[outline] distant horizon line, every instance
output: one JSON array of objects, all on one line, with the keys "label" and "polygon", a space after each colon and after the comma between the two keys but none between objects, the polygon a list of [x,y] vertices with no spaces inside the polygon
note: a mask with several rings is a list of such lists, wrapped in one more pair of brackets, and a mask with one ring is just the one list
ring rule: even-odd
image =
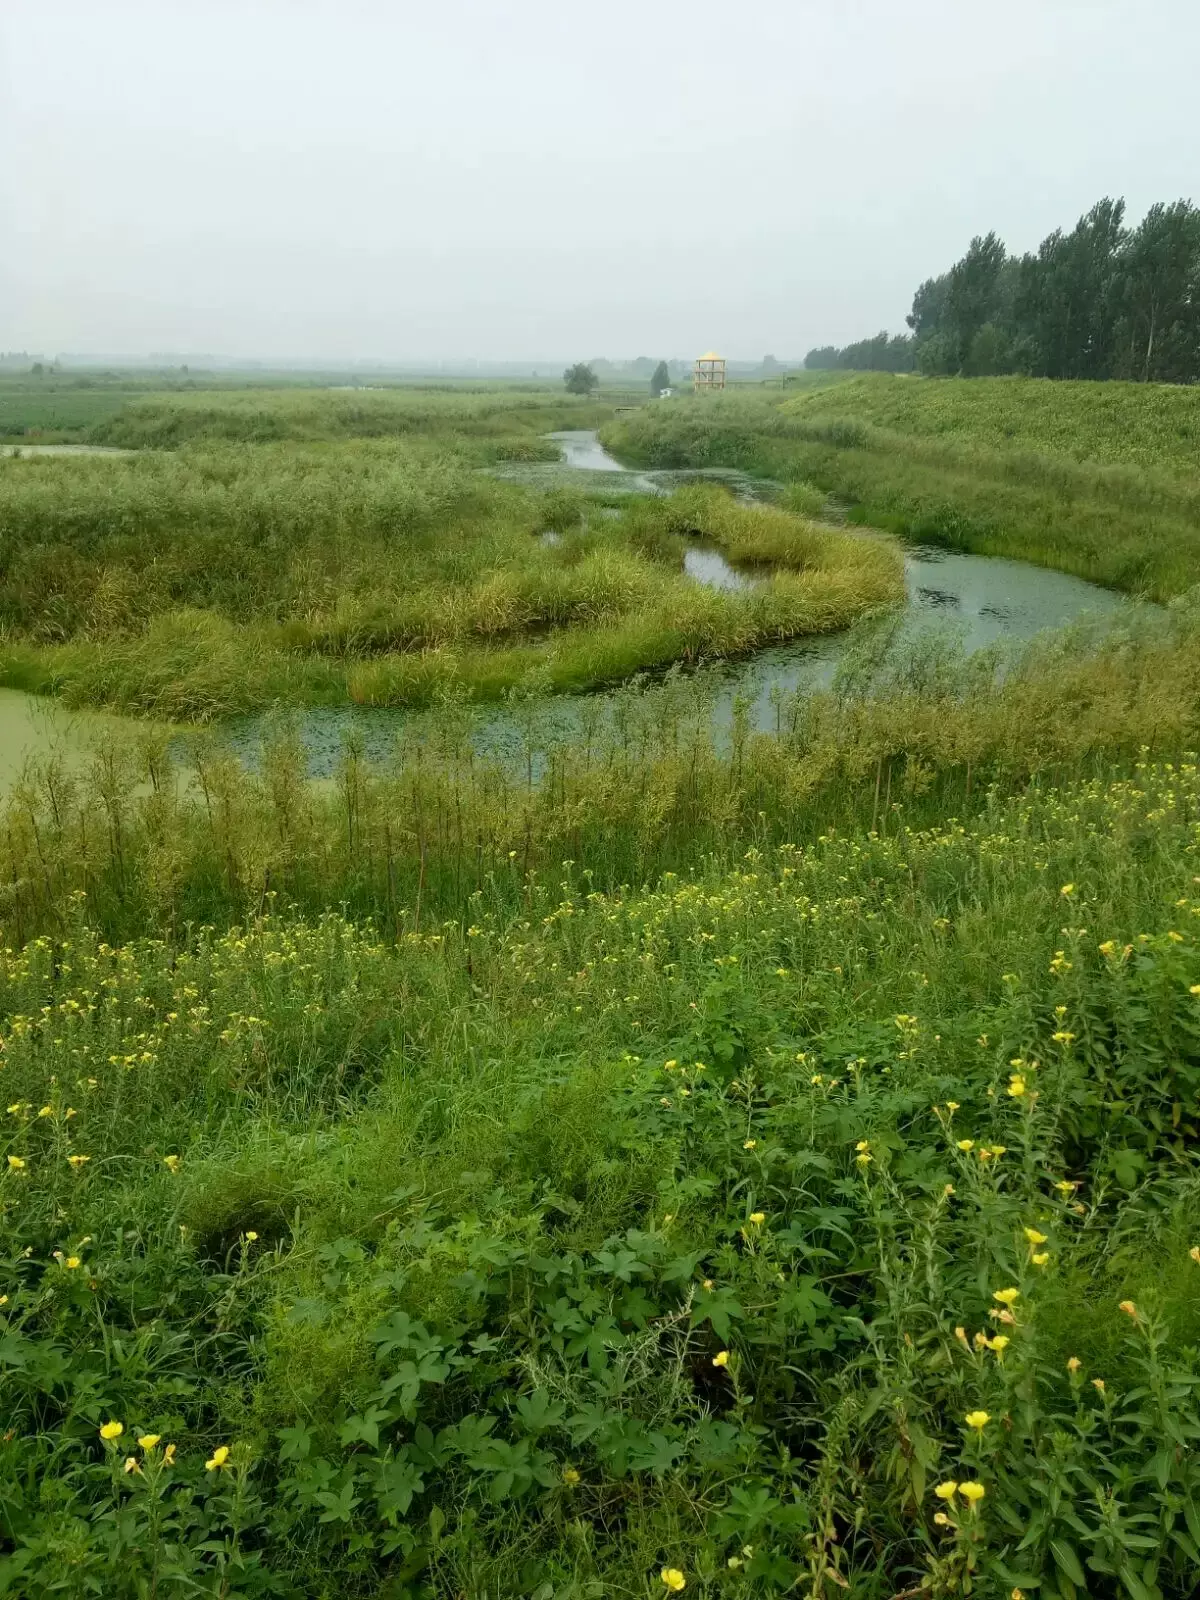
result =
[{"label": "distant horizon line", "polygon": [[[580,358],[401,358],[313,356],[240,356],[188,351],[86,353],[74,351],[48,352],[0,349],[0,365],[29,361],[83,367],[109,366],[170,368],[195,367],[215,371],[246,369],[264,370],[405,372],[451,375],[505,369],[513,375],[553,376]],[[673,355],[665,357],[640,356],[615,358],[595,355],[584,358],[586,364],[623,368],[664,360],[671,366],[690,366],[698,357]],[[804,357],[727,356],[729,366],[757,368],[771,363],[782,369],[803,367]]]}]

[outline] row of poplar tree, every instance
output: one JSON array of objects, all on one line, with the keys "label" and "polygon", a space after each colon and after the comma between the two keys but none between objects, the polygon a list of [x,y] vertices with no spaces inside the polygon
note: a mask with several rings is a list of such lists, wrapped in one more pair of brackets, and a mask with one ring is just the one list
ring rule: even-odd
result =
[{"label": "row of poplar tree", "polygon": [[840,349],[830,346],[808,352],[806,367],[977,375],[1021,373],[1054,378],[1109,379],[1186,383],[1200,381],[1200,210],[1188,201],[1153,205],[1137,227],[1126,226],[1124,200],[1104,199],[1089,210],[1069,232],[1055,230],[1033,254],[1011,255],[995,232],[973,239],[965,255],[944,274],[924,281],[915,294],[907,335],[889,336],[886,332]]}]

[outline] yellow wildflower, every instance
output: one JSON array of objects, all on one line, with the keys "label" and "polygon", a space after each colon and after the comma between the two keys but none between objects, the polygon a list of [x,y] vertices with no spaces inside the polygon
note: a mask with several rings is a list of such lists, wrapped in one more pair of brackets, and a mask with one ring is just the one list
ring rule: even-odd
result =
[{"label": "yellow wildflower", "polygon": [[728,1366],[729,1362],[729,1354],[728,1350],[721,1350],[712,1359],[712,1365],[717,1368],[724,1368]]},{"label": "yellow wildflower", "polygon": [[81,1259],[77,1256],[67,1256],[63,1264],[66,1268],[72,1270],[78,1269],[81,1264]]},{"label": "yellow wildflower", "polygon": [[959,1486],[956,1481],[948,1480],[937,1485],[934,1490],[935,1495],[944,1501],[952,1501],[957,1492]]},{"label": "yellow wildflower", "polygon": [[686,1579],[684,1573],[679,1569],[668,1567],[661,1568],[660,1577],[662,1582],[668,1591],[675,1593],[682,1591],[686,1586]]},{"label": "yellow wildflower", "polygon": [[1138,1312],[1135,1303],[1131,1300],[1127,1299],[1119,1302],[1119,1309],[1133,1320],[1138,1322]]},{"label": "yellow wildflower", "polygon": [[1093,1385],[1099,1393],[1104,1394],[1105,1390],[1105,1380],[1098,1378],[1092,1380]]},{"label": "yellow wildflower", "polygon": [[969,1153],[974,1147],[974,1140],[964,1138],[957,1142],[957,1148],[964,1153]]},{"label": "yellow wildflower", "polygon": [[90,1161],[91,1157],[85,1154],[72,1154],[67,1158],[70,1165],[77,1170],[81,1169],[86,1163]]},{"label": "yellow wildflower", "polygon": [[123,1424],[115,1420],[110,1420],[100,1427],[99,1434],[103,1441],[112,1441],[118,1439],[124,1432]]},{"label": "yellow wildflower", "polygon": [[1053,1185],[1065,1198],[1073,1194],[1078,1186],[1078,1183],[1068,1180],[1060,1180]]},{"label": "yellow wildflower", "polygon": [[960,1107],[958,1102],[957,1102],[951,1100],[946,1102],[946,1108],[952,1116]]},{"label": "yellow wildflower", "polygon": [[1200,1246],[1192,1246],[1189,1252],[1189,1257],[1198,1264],[1200,1264]]},{"label": "yellow wildflower", "polygon": [[569,1486],[577,1485],[581,1480],[579,1472],[573,1467],[568,1466],[563,1470],[562,1477],[562,1481]]},{"label": "yellow wildflower", "polygon": [[935,1524],[941,1527],[950,1527],[954,1525],[951,1520],[951,1518],[944,1513],[940,1511],[934,1514],[933,1520]]},{"label": "yellow wildflower", "polygon": [[1063,885],[1060,890],[1060,894],[1068,898],[1075,892],[1075,884],[1072,882]]},{"label": "yellow wildflower", "polygon": [[755,1139],[749,1139],[744,1141],[743,1148],[748,1151],[752,1151],[756,1148],[757,1142]]},{"label": "yellow wildflower", "polygon": [[10,1154],[7,1157],[7,1162],[10,1170],[17,1171],[23,1171],[26,1167],[26,1162],[23,1158]]},{"label": "yellow wildflower", "polygon": [[1026,1081],[1024,1077],[1019,1074],[1013,1074],[1010,1079],[1007,1091],[1010,1097],[1019,1098],[1025,1095],[1026,1091]]},{"label": "yellow wildflower", "polygon": [[1073,1356],[1067,1360],[1067,1369],[1069,1373],[1074,1374],[1079,1370],[1082,1364],[1078,1357]]},{"label": "yellow wildflower", "polygon": [[230,1452],[228,1446],[219,1446],[214,1451],[212,1457],[205,1462],[206,1470],[214,1470],[223,1468],[227,1463]]},{"label": "yellow wildflower", "polygon": [[998,1357],[1002,1358],[1004,1350],[1008,1347],[1010,1340],[1007,1335],[999,1335],[990,1340],[990,1348]]},{"label": "yellow wildflower", "polygon": [[142,1469],[136,1458],[131,1455],[124,1460],[124,1472],[127,1474],[141,1474]]},{"label": "yellow wildflower", "polygon": [[1020,1290],[1014,1287],[1010,1287],[994,1292],[993,1299],[1010,1308],[1020,1297]]},{"label": "yellow wildflower", "polygon": [[164,1451],[163,1461],[166,1466],[170,1466],[174,1464],[175,1456],[177,1446],[173,1443],[169,1443],[166,1447]]},{"label": "yellow wildflower", "polygon": [[750,1214],[749,1218],[749,1222],[756,1226],[762,1225],[766,1219],[766,1213],[761,1211],[757,1211]]},{"label": "yellow wildflower", "polygon": [[169,1154],[163,1158],[163,1163],[172,1174],[178,1173],[181,1161],[179,1154]]},{"label": "yellow wildflower", "polygon": [[146,1434],[138,1437],[137,1441],[140,1448],[146,1451],[152,1450],[159,1443],[161,1436],[157,1434]]},{"label": "yellow wildflower", "polygon": [[256,1242],[259,1236],[257,1232],[253,1230],[248,1230],[244,1236],[247,1242]]},{"label": "yellow wildflower", "polygon": [[973,1429],[981,1432],[990,1420],[990,1414],[983,1410],[975,1410],[966,1415],[965,1420],[966,1424]]},{"label": "yellow wildflower", "polygon": [[1023,1231],[1028,1242],[1032,1245],[1040,1245],[1047,1242],[1047,1236],[1036,1229],[1026,1226]]},{"label": "yellow wildflower", "polygon": [[973,1508],[985,1497],[986,1491],[985,1487],[977,1482],[969,1481],[960,1484],[959,1491]]},{"label": "yellow wildflower", "polygon": [[1039,1268],[1043,1268],[1049,1263],[1050,1259],[1049,1252],[1036,1252],[1031,1255],[1032,1264]]}]

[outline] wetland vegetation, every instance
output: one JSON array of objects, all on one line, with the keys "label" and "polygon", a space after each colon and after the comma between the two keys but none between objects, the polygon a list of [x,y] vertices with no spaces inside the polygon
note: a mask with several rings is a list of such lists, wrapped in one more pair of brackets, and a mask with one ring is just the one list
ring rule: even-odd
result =
[{"label": "wetland vegetation", "polygon": [[[567,490],[540,492],[487,475],[482,468],[557,459],[559,448],[542,437],[551,423],[596,421],[597,404],[521,395],[470,397],[399,392],[363,396],[288,394],[191,395],[136,405],[94,434],[107,443],[179,446],[108,458],[0,460],[0,681],[65,699],[174,720],[203,720],[281,702],[413,705],[458,688],[486,700],[537,676],[550,689],[580,689],[625,678],[637,671],[735,654],[775,640],[836,630],[901,595],[899,558],[885,546],[780,509],[752,513],[715,488],[630,506]],[[717,594],[690,580],[683,569],[687,539],[696,533],[762,572],[762,581],[740,593]]]},{"label": "wetland vegetation", "polygon": [[[88,758],[32,765],[0,804],[0,1378],[0,1592],[21,1596],[303,1596],[399,1600],[806,1596],[1186,1600],[1200,1578],[1200,1239],[1195,1232],[1200,1080],[1200,647],[1190,393],[1066,387],[851,379],[832,388],[665,401],[616,415],[612,400],[532,394],[147,396],[94,429],[136,457],[0,462],[0,658],[6,683],[196,721],[270,701],[432,703],[381,769],[350,739],[328,782],[307,783],[304,747],[286,722],[250,768],[211,734],[100,739]],[[769,729],[737,703],[718,732],[705,679],[677,666],[889,610],[903,583],[894,532],[1049,564],[1171,601],[998,651],[894,632],[892,614],[856,635],[827,688],[775,695]],[[751,507],[711,482],[656,496],[586,478],[496,477],[551,461],[548,431],[599,426],[623,461],[667,468],[742,468],[777,480],[775,503]],[[468,696],[505,691],[524,730],[520,761],[482,756],[471,737]],[[676,662],[663,679],[584,700],[565,735],[543,694]],[[696,534],[754,582],[721,594],[683,574]]]}]

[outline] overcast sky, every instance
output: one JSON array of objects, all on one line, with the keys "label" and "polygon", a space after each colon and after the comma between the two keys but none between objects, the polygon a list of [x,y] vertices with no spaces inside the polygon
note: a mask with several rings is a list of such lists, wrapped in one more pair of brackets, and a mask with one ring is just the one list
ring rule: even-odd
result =
[{"label": "overcast sky", "polygon": [[1124,195],[1136,216],[1154,199],[1200,198],[1200,0],[602,0],[53,0],[0,0],[0,349],[415,360],[691,355],[712,346],[733,357],[800,356],[812,344],[902,328],[915,284],[959,255],[973,233],[994,229],[1022,250],[1105,194]]}]

